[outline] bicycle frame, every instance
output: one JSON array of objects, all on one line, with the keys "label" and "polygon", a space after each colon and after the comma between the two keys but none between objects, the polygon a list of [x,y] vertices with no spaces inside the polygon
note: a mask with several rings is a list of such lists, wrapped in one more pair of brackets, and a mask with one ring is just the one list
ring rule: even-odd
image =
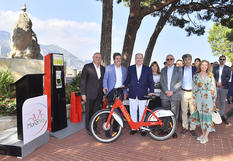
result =
[{"label": "bicycle frame", "polygon": [[[123,115],[131,128],[132,129],[136,130],[141,127],[146,126],[152,126],[157,125],[164,126],[164,124],[151,110],[147,108],[147,107],[146,105],[142,118],[143,119],[139,122],[134,122],[122,102],[119,98],[116,98],[115,102],[111,109],[111,111],[109,115],[107,120],[106,127],[108,128],[110,121],[111,118],[114,111],[114,109],[120,108],[120,109],[123,114]],[[147,122],[145,122],[143,121],[146,115],[147,110],[148,111],[157,119],[157,121]]]}]

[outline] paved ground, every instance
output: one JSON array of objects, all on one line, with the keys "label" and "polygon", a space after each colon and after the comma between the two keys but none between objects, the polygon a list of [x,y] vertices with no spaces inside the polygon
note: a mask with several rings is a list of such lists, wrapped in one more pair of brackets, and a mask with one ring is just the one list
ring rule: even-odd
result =
[{"label": "paved ground", "polygon": [[[213,161],[233,161],[233,125],[228,126],[222,124],[216,126],[216,132],[209,135],[209,142],[205,145],[201,144],[189,135],[183,137],[179,136],[176,140],[172,138],[165,141],[158,141],[152,140],[149,136],[143,137],[139,134],[135,134],[134,136],[130,136],[127,127],[123,132],[119,139],[115,143],[105,144],[99,143],[90,136],[86,134],[85,130],[82,130],[64,139],[51,138],[48,144],[44,145],[22,160],[51,161],[80,160],[84,161],[95,160],[112,160],[110,161],[119,160],[134,161],[138,160],[147,161],[206,161],[210,160]],[[0,155],[0,160],[14,161],[18,159],[15,157]],[[227,110],[233,106],[233,104],[228,105]],[[233,117],[229,121],[233,124]],[[181,129],[179,125],[179,131]],[[196,131],[200,133],[200,130]]]}]

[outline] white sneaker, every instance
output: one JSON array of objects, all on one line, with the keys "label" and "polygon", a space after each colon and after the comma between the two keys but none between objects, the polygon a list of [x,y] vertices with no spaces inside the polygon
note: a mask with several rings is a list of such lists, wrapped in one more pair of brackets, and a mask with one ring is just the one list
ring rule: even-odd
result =
[{"label": "white sneaker", "polygon": [[199,143],[204,144],[208,142],[208,138],[204,139],[206,138],[202,138],[203,139],[199,141],[201,142]]},{"label": "white sneaker", "polygon": [[197,137],[197,140],[200,141],[203,139],[204,135],[202,134],[201,136]]}]

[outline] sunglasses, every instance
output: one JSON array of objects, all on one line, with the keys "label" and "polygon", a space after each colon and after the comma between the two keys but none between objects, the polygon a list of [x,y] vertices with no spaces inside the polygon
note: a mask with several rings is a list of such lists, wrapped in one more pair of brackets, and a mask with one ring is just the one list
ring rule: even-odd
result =
[{"label": "sunglasses", "polygon": [[168,59],[170,58],[165,59],[168,61],[172,61],[174,59],[172,58]]},{"label": "sunglasses", "polygon": [[223,61],[227,59],[220,59],[218,60],[223,60]]}]

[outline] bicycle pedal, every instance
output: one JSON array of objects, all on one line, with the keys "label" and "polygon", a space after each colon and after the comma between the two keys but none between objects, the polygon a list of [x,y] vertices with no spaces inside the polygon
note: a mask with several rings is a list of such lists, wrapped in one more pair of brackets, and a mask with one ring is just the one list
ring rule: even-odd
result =
[{"label": "bicycle pedal", "polygon": [[148,128],[144,127],[140,127],[141,130],[150,131],[152,131]]}]

